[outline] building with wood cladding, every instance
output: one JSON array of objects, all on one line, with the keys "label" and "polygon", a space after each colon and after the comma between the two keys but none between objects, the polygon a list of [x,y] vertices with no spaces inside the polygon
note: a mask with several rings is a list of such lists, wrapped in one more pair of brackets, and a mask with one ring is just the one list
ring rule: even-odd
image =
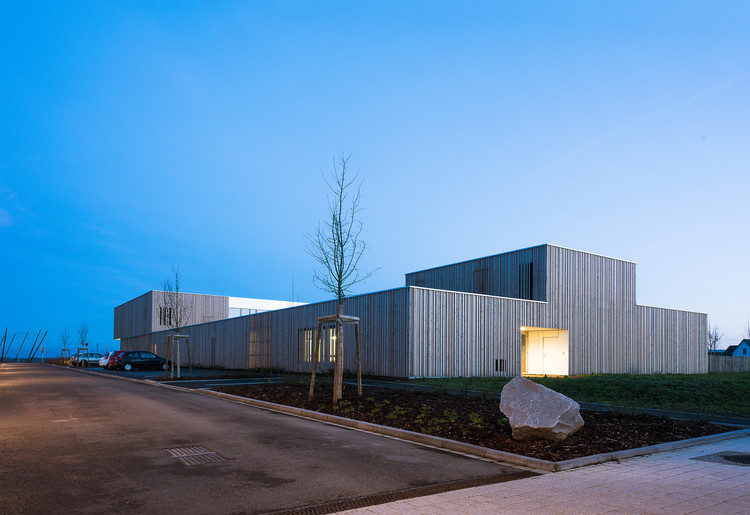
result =
[{"label": "building with wood cladding", "polygon": [[[362,370],[365,374],[398,377],[514,376],[521,374],[573,375],[597,373],[707,373],[707,318],[706,314],[637,305],[636,300],[636,263],[547,244],[407,274],[405,287],[346,298],[343,313],[360,318]],[[269,368],[310,373],[317,318],[335,313],[335,301],[300,305],[229,318],[230,298],[196,295],[193,323],[180,331],[190,337],[192,358],[196,366],[234,368]],[[160,326],[154,291],[115,308],[115,338],[121,340],[121,348],[162,353],[169,332]],[[332,366],[335,330],[324,326],[319,361],[321,369]],[[345,326],[345,368],[353,368],[355,361],[353,327]]]},{"label": "building with wood cladding", "polygon": [[[273,300],[186,293],[179,293],[181,306],[184,306],[182,325],[189,326],[274,310],[302,305],[305,303]],[[115,308],[114,317],[114,329],[115,339],[130,338],[170,329],[174,314],[163,291],[153,290]]]}]

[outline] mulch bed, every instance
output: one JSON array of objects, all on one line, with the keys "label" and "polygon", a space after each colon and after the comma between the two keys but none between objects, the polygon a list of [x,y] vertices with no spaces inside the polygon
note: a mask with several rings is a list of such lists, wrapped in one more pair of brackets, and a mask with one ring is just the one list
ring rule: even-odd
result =
[{"label": "mulch bed", "polygon": [[315,395],[312,401],[307,400],[310,387],[282,384],[219,387],[214,390],[231,394],[427,434],[548,461],[557,461],[692,438],[730,431],[734,428],[701,422],[678,421],[649,415],[606,412],[581,411],[585,426],[562,442],[541,440],[517,441],[512,438],[511,429],[499,408],[497,399],[420,392],[376,387],[363,387],[363,397],[356,397],[356,386],[345,385],[343,399],[335,406],[331,403],[332,391],[330,385],[316,386]]}]

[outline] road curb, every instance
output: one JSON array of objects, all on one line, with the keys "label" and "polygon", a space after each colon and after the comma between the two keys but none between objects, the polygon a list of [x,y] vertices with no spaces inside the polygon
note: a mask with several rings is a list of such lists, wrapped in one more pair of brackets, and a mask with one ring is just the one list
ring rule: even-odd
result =
[{"label": "road curb", "polygon": [[555,462],[528,457],[488,448],[424,434],[317,412],[204,389],[188,389],[172,385],[162,385],[156,382],[148,383],[177,390],[192,392],[245,404],[276,412],[283,413],[386,436],[487,459],[507,464],[525,467],[537,471],[555,472],[643,455],[673,450],[742,437],[750,435],[750,428],[701,437],[654,445],[645,447],[594,455]]},{"label": "road curb", "polygon": [[78,373],[83,373],[90,374],[94,376],[127,381],[139,383],[154,384],[158,384],[158,382],[153,380],[147,379],[142,379],[129,377],[125,376],[105,374],[86,369],[89,367],[82,368],[71,366],[64,366],[53,364],[47,364],[50,366],[63,368],[67,370],[72,370]]},{"label": "road curb", "polygon": [[[588,456],[555,462],[533,458],[424,434],[317,412],[224,393],[206,389],[193,389],[172,385],[163,384],[156,380],[131,378],[121,376],[103,375],[103,376],[165,388],[220,398],[268,410],[377,434],[504,463],[543,472],[556,472],[628,458],[656,453],[669,451],[742,437],[750,435],[750,427],[724,433],[648,446],[644,447]],[[79,372],[87,372],[86,369],[71,368]]]}]

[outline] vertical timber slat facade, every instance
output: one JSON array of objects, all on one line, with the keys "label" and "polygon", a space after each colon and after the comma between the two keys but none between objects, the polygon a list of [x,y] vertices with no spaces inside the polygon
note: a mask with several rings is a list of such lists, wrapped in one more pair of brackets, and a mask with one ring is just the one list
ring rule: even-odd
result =
[{"label": "vertical timber slat facade", "polygon": [[[542,373],[568,375],[599,373],[707,373],[706,337],[707,319],[705,314],[636,305],[636,263],[550,245],[544,245],[407,274],[405,287],[345,299],[344,314],[360,317],[362,368],[363,374],[400,377],[503,376]],[[193,311],[192,323],[180,331],[190,336],[192,360],[195,366],[234,368],[270,368],[300,372],[311,372],[312,342],[319,317],[336,313],[334,300],[227,319],[226,297],[186,294]],[[168,329],[159,325],[159,292],[150,292],[115,308],[115,338],[120,338],[122,349],[149,350],[163,355]],[[331,368],[334,331],[325,328],[319,359],[321,369]],[[354,327],[345,325],[345,367],[354,368]]]}]

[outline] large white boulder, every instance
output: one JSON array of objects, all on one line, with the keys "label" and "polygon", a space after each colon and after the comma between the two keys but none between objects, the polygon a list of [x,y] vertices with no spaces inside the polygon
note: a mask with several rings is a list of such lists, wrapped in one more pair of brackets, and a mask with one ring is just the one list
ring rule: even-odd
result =
[{"label": "large white boulder", "polygon": [[513,438],[519,440],[526,440],[536,438],[541,438],[549,440],[561,441],[584,425],[580,412],[580,405],[568,397],[518,375],[504,386],[501,395],[500,409],[507,418],[512,429]]}]

